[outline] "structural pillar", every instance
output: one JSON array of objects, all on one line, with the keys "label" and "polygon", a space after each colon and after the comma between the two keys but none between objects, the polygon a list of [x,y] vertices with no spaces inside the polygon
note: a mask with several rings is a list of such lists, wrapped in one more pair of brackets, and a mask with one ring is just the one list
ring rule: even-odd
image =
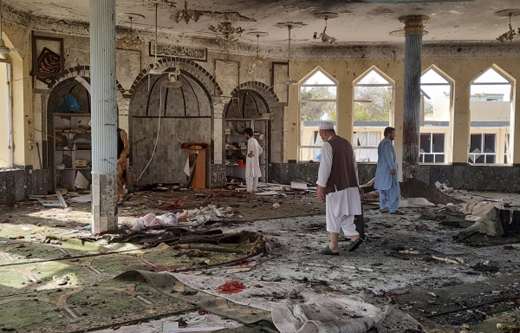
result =
[{"label": "structural pillar", "polygon": [[405,25],[405,61],[404,80],[403,135],[403,180],[417,177],[420,145],[420,98],[421,62],[422,38],[424,31],[424,24],[428,21],[428,17],[420,15],[413,15],[399,18]]},{"label": "structural pillar", "polygon": [[470,147],[471,118],[470,103],[471,81],[466,77],[455,77],[454,96],[455,94],[453,122],[452,157],[452,164],[454,165],[463,166],[468,165],[468,155]]},{"label": "structural pillar", "polygon": [[118,118],[116,92],[116,59],[115,0],[90,0],[90,61],[91,83],[91,112],[92,158],[92,232],[96,233],[117,230],[117,124]]}]

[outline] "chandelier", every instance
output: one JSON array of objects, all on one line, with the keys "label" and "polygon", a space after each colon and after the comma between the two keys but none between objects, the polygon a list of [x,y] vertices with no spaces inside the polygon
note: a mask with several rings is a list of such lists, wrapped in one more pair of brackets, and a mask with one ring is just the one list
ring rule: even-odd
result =
[{"label": "chandelier", "polygon": [[513,29],[512,24],[512,17],[520,14],[520,10],[516,9],[510,9],[506,10],[502,10],[495,13],[497,16],[502,17],[508,17],[509,19],[509,30],[501,35],[497,38],[495,39],[501,42],[511,41],[520,34],[520,28]]},{"label": "chandelier", "polygon": [[188,24],[190,20],[191,21],[197,22],[199,19],[204,13],[205,12],[196,10],[190,9],[188,9],[187,0],[186,0],[184,4],[184,9],[180,10],[178,10],[171,15],[169,18],[177,23],[181,23],[179,22],[184,21]]},{"label": "chandelier", "polygon": [[328,19],[338,18],[339,14],[332,12],[320,12],[313,15],[317,18],[326,20],[325,21],[325,26],[323,32],[318,36],[318,32],[314,32],[313,39],[321,39],[323,43],[333,44],[337,39],[333,37],[326,34]]},{"label": "chandelier", "polygon": [[175,8],[175,4],[174,0],[138,0],[138,4],[143,5],[150,8],[154,8],[156,5],[160,7],[162,8],[160,9],[166,9]]},{"label": "chandelier", "polygon": [[222,46],[229,46],[231,43],[236,42],[241,35],[244,31],[244,29],[240,27],[232,27],[231,22],[221,22],[217,27],[211,26],[208,29],[218,34],[217,42]]},{"label": "chandelier", "polygon": [[140,14],[134,13],[123,13],[118,15],[123,18],[130,21],[130,31],[117,40],[127,48],[139,48],[143,42],[139,37],[133,30],[133,21],[143,20],[145,16]]},{"label": "chandelier", "polygon": [[262,37],[267,37],[269,34],[266,32],[259,31],[249,32],[248,34],[257,36],[256,37],[256,57],[249,63],[248,70],[248,74],[252,74],[255,73],[257,66],[258,66],[267,60],[267,58],[259,55],[259,49],[260,51],[259,44],[259,38]]}]

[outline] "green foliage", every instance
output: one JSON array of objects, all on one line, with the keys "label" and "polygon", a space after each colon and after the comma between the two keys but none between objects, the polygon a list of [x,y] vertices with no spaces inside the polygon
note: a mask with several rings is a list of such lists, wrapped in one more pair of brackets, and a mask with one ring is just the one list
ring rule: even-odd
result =
[{"label": "green foliage", "polygon": [[355,93],[355,99],[357,100],[372,101],[370,102],[358,102],[354,103],[354,121],[388,121],[391,108],[392,98],[392,90],[390,87],[366,86],[357,86]]},{"label": "green foliage", "polygon": [[336,121],[337,115],[337,111],[336,102],[319,101],[322,100],[336,100],[336,88],[332,87],[302,87],[300,96],[302,101],[301,110],[301,117],[303,121],[314,121],[325,120]]}]

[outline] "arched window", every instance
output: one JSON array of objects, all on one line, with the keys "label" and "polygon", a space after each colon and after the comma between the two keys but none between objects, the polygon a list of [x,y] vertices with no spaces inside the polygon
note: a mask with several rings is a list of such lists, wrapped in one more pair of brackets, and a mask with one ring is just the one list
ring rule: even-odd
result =
[{"label": "arched window", "polygon": [[336,124],[337,110],[337,85],[331,78],[320,69],[315,69],[308,77],[300,87],[300,152],[299,156],[301,161],[316,161],[320,160],[320,150],[323,143],[319,135],[319,126],[322,121],[330,121]]},{"label": "arched window", "polygon": [[393,86],[389,78],[386,78],[381,71],[373,67],[357,80],[355,81],[354,92],[354,136],[353,145],[355,148],[357,162],[369,162],[373,163],[377,162],[377,147],[379,143],[383,138],[384,128],[389,126],[393,110]]},{"label": "arched window", "polygon": [[451,160],[451,134],[452,102],[452,85],[441,71],[435,67],[431,67],[421,76],[421,119],[420,142],[420,157],[419,161],[423,163],[449,163]]},{"label": "arched window", "polygon": [[8,59],[0,53],[0,168],[9,168],[13,167],[13,149],[12,108],[11,103],[12,99],[11,84],[11,80],[12,76],[11,71],[11,65]]},{"label": "arched window", "polygon": [[487,70],[473,81],[471,87],[471,97],[470,101],[471,117],[471,134],[469,156],[468,161],[472,164],[508,164],[512,162],[511,158],[512,146],[510,131],[510,124],[512,109],[512,80],[508,79],[504,73],[498,67],[494,66]]}]

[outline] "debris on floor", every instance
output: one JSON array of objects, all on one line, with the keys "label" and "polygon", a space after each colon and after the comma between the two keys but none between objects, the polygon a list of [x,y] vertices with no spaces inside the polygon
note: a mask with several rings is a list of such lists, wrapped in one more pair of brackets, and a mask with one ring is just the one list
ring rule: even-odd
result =
[{"label": "debris on floor", "polygon": [[[520,259],[516,242],[520,231],[517,223],[520,195],[452,192],[454,197],[464,202],[444,205],[418,197],[403,199],[404,215],[391,215],[366,207],[378,206],[364,204],[365,241],[356,253],[346,252],[349,242],[341,242],[340,256],[325,259],[318,252],[327,241],[323,204],[318,203],[311,187],[306,190],[275,184],[262,185],[261,191],[277,193],[269,196],[253,195],[234,190],[177,191],[171,184],[162,184],[163,191],[141,191],[132,193],[120,209],[119,224],[125,228],[116,234],[92,235],[90,231],[90,203],[71,200],[86,193],[65,193],[71,207],[44,208],[37,202],[20,203],[14,208],[6,210],[0,224],[0,281],[0,295],[9,312],[0,311],[0,330],[40,332],[87,329],[104,333],[116,329],[121,332],[160,331],[165,327],[183,331],[224,327],[231,332],[296,332],[300,329],[309,329],[314,332],[331,324],[352,331],[366,332],[368,327],[381,332],[423,332],[472,331],[488,333],[496,332],[497,323],[513,326],[520,298]],[[473,227],[471,235],[458,242],[456,237],[468,227]],[[19,309],[30,310],[33,316],[12,317],[12,312],[25,313]],[[487,220],[492,223],[496,236],[488,235]],[[299,320],[298,314],[305,314],[307,319]],[[127,232],[135,226],[139,232]]]}]

